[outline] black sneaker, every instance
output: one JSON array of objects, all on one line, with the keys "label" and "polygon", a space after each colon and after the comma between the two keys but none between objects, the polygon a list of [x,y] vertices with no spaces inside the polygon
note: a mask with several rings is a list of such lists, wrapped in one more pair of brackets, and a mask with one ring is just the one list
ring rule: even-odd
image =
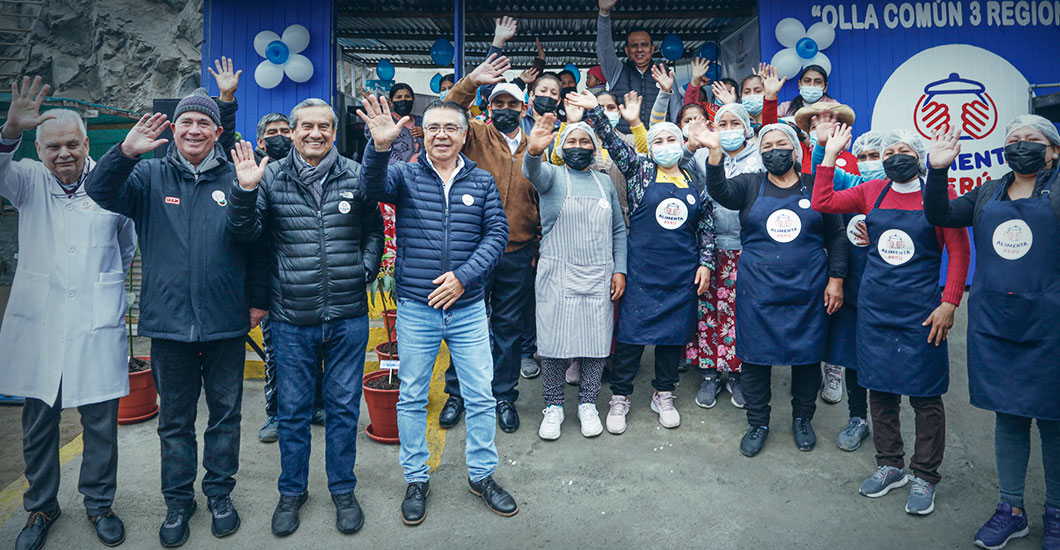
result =
[{"label": "black sneaker", "polygon": [[164,522],[159,531],[161,545],[165,547],[175,547],[182,546],[187,541],[190,534],[190,529],[188,525],[188,521],[194,514],[197,508],[197,503],[193,500],[187,508],[168,508]]},{"label": "black sneaker", "polygon": [[743,455],[749,457],[755,457],[762,449],[768,436],[769,430],[768,426],[751,426],[742,438],[740,445],[740,450]]},{"label": "black sneaker", "polygon": [[235,509],[229,496],[225,495],[220,497],[211,498],[208,502],[208,507],[212,514],[212,534],[216,537],[221,538],[232,534],[236,532],[240,525],[240,517]]},{"label": "black sneaker", "polygon": [[439,425],[444,429],[448,429],[457,425],[464,413],[464,405],[462,399],[455,396],[450,396],[444,404],[439,416]]},{"label": "black sneaker", "polygon": [[18,535],[15,546],[16,550],[39,550],[44,544],[51,526],[58,518],[61,514],[61,510],[57,507],[53,513],[47,513],[40,511],[31,512],[24,527]]},{"label": "black sneaker", "polygon": [[816,441],[816,435],[811,423],[811,419],[798,418],[793,419],[793,431],[795,444],[800,451],[810,451],[815,447]]},{"label": "black sneaker", "polygon": [[413,526],[418,525],[423,522],[426,516],[427,510],[426,500],[429,494],[429,482],[413,482],[408,484],[405,496],[401,504],[401,508],[402,522],[406,525]]},{"label": "black sneaker", "polygon": [[489,509],[499,515],[506,517],[514,516],[518,511],[518,507],[513,497],[496,483],[490,475],[477,482],[469,480],[468,483],[469,491],[477,496],[482,497]]},{"label": "black sneaker", "polygon": [[93,526],[101,543],[109,547],[114,547],[123,543],[125,539],[125,531],[123,522],[109,509],[95,516],[89,516],[88,519]]},{"label": "black sneaker", "polygon": [[351,534],[357,532],[364,524],[365,518],[362,510],[353,492],[342,494],[332,495],[332,500],[336,507],[336,526],[339,531],[344,534]]},{"label": "black sneaker", "polygon": [[274,535],[281,537],[289,536],[297,530],[300,524],[299,515],[300,507],[307,501],[307,492],[297,496],[285,496],[281,495],[272,517],[271,524],[271,528]]}]

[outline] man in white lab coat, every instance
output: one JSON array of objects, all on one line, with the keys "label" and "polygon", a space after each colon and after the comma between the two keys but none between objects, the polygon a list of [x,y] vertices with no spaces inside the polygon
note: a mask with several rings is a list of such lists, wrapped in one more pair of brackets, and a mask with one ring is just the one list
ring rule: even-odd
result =
[{"label": "man in white lab coat", "polygon": [[[82,419],[84,448],[79,484],[87,514],[101,541],[110,547],[121,543],[125,536],[123,523],[111,510],[117,479],[117,415],[119,398],[129,393],[124,317],[127,306],[124,281],[137,245],[132,220],[100,208],[86,193],[82,184],[95,163],[88,157],[89,145],[84,124],[76,111],[56,109],[40,115],[40,105],[51,88],[26,77],[20,86],[12,82],[12,99],[6,122],[0,131],[0,194],[19,210],[19,256],[14,281],[0,331],[0,392],[26,397],[22,416],[25,475],[30,484],[24,495],[24,508],[31,514],[15,545],[18,550],[40,548],[60,511],[56,497],[60,481],[59,426],[62,407],[78,407]],[[24,131],[35,129],[38,160],[12,161]]]}]

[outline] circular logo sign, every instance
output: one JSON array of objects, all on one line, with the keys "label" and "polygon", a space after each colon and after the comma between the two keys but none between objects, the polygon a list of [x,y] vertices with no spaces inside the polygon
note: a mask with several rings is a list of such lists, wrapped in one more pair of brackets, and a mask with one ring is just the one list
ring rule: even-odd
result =
[{"label": "circular logo sign", "polygon": [[798,206],[803,209],[809,209],[811,205],[811,201],[808,199],[803,198],[798,201]]},{"label": "circular logo sign", "polygon": [[673,230],[678,228],[683,225],[688,216],[688,209],[684,202],[678,199],[672,198],[668,198],[660,202],[656,210],[656,219],[660,226],[668,230]]},{"label": "circular logo sign", "polygon": [[1002,258],[1008,260],[1015,260],[1023,257],[1031,248],[1033,241],[1033,235],[1029,226],[1022,219],[1012,219],[998,225],[993,233],[992,242],[995,252]]},{"label": "circular logo sign", "polygon": [[216,202],[220,202],[225,201],[226,197],[224,192],[220,190],[216,190],[212,192],[212,199]]},{"label": "circular logo sign", "polygon": [[848,240],[854,245],[860,247],[866,247],[869,243],[868,241],[861,238],[857,235],[856,226],[859,222],[863,222],[866,217],[864,214],[859,214],[852,217],[847,226],[846,233]]},{"label": "circular logo sign", "polygon": [[474,202],[474,198],[469,194],[464,194],[461,199],[464,205],[467,206],[471,206]]},{"label": "circular logo sign", "polygon": [[782,243],[787,243],[792,241],[797,238],[801,231],[801,219],[796,213],[788,209],[780,209],[775,211],[767,218],[766,225],[767,233],[776,241]]},{"label": "circular logo sign", "polygon": [[695,197],[692,194],[688,194],[686,198],[687,202],[691,205],[695,205],[696,201]]},{"label": "circular logo sign", "polygon": [[338,205],[338,210],[343,214],[348,214],[351,210],[351,204],[347,201],[341,201]]},{"label": "circular logo sign", "polygon": [[915,252],[915,246],[911,238],[906,232],[896,229],[890,229],[883,232],[880,237],[877,247],[877,251],[882,259],[889,264],[897,266],[908,262],[913,256]]}]

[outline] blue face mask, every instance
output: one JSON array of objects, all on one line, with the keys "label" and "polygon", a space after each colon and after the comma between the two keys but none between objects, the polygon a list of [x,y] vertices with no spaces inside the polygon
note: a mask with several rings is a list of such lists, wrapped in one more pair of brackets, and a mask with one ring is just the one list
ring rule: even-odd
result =
[{"label": "blue face mask", "polygon": [[741,99],[741,101],[748,113],[752,115],[757,115],[761,113],[763,109],[764,98],[763,95],[744,95]]},{"label": "blue face mask", "polygon": [[610,112],[604,112],[609,121],[612,126],[613,127],[617,126],[621,119],[620,112],[616,111]]},{"label": "blue face mask", "polygon": [[668,168],[676,165],[683,156],[683,151],[681,146],[677,144],[670,144],[666,145],[658,145],[652,147],[652,153],[654,161],[661,167]]},{"label": "blue face mask", "polygon": [[445,101],[446,96],[449,90],[445,90],[445,91],[440,92],[439,97],[439,101]]},{"label": "blue face mask", "polygon": [[724,104],[721,100],[716,97],[714,97],[712,101],[712,103],[716,106],[723,106]]},{"label": "blue face mask", "polygon": [[860,174],[864,177],[871,179],[887,179],[885,171],[883,167],[883,162],[879,160],[874,161],[861,161],[857,163]]},{"label": "blue face mask", "polygon": [[730,152],[737,150],[745,143],[745,137],[744,130],[728,130],[720,132],[721,145],[724,150]]},{"label": "blue face mask", "polygon": [[824,93],[824,88],[816,86],[800,86],[800,94],[806,103],[814,103],[821,99]]}]

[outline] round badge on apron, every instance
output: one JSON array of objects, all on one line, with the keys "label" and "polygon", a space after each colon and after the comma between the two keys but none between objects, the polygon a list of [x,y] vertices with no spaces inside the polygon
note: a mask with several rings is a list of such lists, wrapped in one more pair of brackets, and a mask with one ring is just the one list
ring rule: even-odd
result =
[{"label": "round badge on apron", "polygon": [[686,195],[686,200],[690,205],[694,205],[696,202],[694,195],[690,194]]},{"label": "round badge on apron", "polygon": [[864,221],[866,217],[864,214],[859,214],[852,217],[847,224],[846,233],[849,242],[855,246],[862,247],[868,247],[869,242],[860,238],[857,234],[856,229],[857,224]]},{"label": "round badge on apron", "polygon": [[794,211],[787,209],[778,209],[768,216],[766,223],[766,228],[768,233],[773,240],[782,243],[787,243],[796,239],[800,233],[802,228],[802,223],[800,218]]},{"label": "round badge on apron", "polygon": [[809,209],[811,205],[811,201],[807,199],[803,198],[798,201],[798,206],[803,209]]},{"label": "round badge on apron", "polygon": [[915,245],[909,234],[904,231],[897,229],[890,229],[883,232],[880,237],[877,247],[877,251],[882,259],[889,264],[896,266],[904,264],[912,258],[915,252]]},{"label": "round badge on apron", "polygon": [[993,247],[998,256],[1007,260],[1016,260],[1023,257],[1030,250],[1033,243],[1033,232],[1027,223],[1020,219],[1011,219],[998,225],[993,233],[992,240]]},{"label": "round badge on apron", "polygon": [[474,198],[469,194],[464,194],[461,199],[462,203],[466,206],[472,206],[474,202]]},{"label": "round badge on apron", "polygon": [[688,217],[688,209],[685,203],[678,199],[672,198],[668,198],[660,202],[656,210],[656,219],[659,225],[665,229],[669,230],[673,230],[682,226]]},{"label": "round badge on apron", "polygon": [[341,214],[348,214],[351,210],[351,204],[347,201],[341,201],[338,205],[338,209]]}]

